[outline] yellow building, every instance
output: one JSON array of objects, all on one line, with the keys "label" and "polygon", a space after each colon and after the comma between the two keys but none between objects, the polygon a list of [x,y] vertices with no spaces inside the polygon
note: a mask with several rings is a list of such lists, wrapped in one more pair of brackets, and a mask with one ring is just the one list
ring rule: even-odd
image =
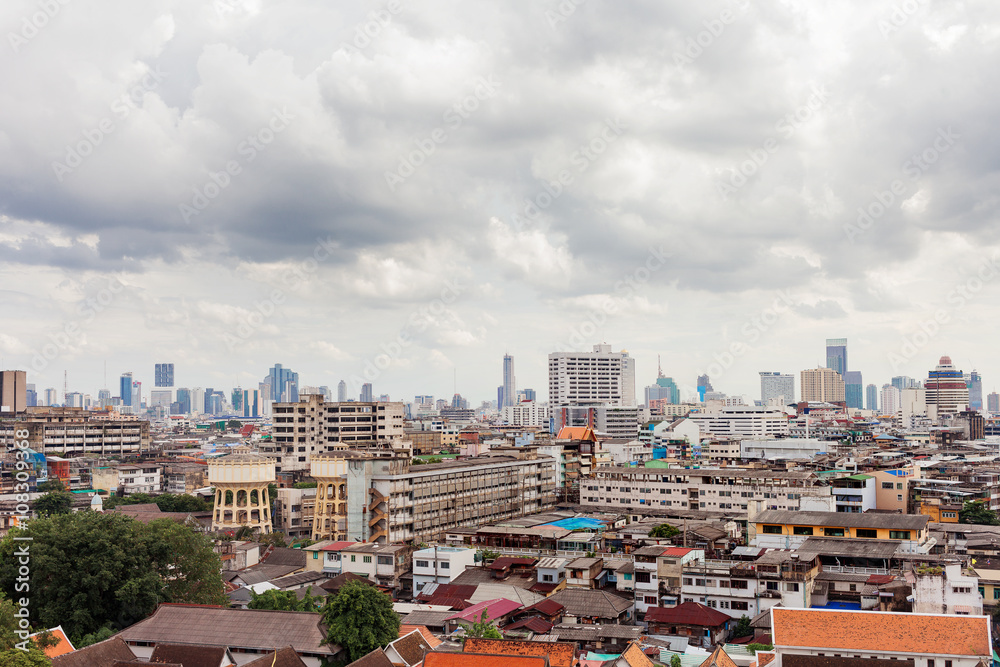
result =
[{"label": "yellow building", "polygon": [[943,523],[958,523],[961,506],[952,504],[941,504],[933,502],[923,502],[920,506],[920,513],[929,516],[932,522]]},{"label": "yellow building", "polygon": [[905,551],[923,552],[930,547],[925,545],[928,538],[927,525],[931,517],[924,515],[869,513],[766,510],[749,518],[748,525],[751,545],[760,548],[796,549],[810,537],[857,538],[903,541]]},{"label": "yellow building", "polygon": [[889,470],[881,470],[870,473],[876,480],[876,508],[880,510],[898,511],[903,513],[907,512],[910,483],[919,478],[918,470],[914,468],[900,468]]}]

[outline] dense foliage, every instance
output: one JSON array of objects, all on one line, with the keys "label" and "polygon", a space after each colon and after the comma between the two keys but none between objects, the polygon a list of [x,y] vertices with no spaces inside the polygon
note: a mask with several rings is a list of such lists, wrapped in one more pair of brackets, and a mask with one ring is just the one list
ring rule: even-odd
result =
[{"label": "dense foliage", "polygon": [[350,581],[341,588],[338,594],[325,605],[322,612],[324,621],[328,628],[327,643],[340,645],[345,651],[349,662],[357,660],[377,648],[386,646],[390,642],[398,638],[400,623],[399,616],[393,611],[390,597],[368,584],[357,581]]},{"label": "dense foliage", "polygon": [[1000,518],[998,518],[997,513],[989,509],[984,503],[968,501],[964,503],[962,508],[959,513],[959,522],[966,524],[993,525],[1000,525]]},{"label": "dense foliage", "polygon": [[[169,519],[163,519],[144,524],[121,514],[83,512],[34,519],[24,528],[13,529],[0,543],[0,590],[10,597],[31,596],[31,621],[45,627],[63,626],[74,642],[105,627],[121,629],[150,614],[160,602],[222,604],[226,602],[220,573],[221,563],[208,537]],[[17,590],[18,560],[13,554],[27,542],[15,542],[13,537],[31,537],[29,590]]]},{"label": "dense foliage", "polygon": [[739,620],[733,631],[733,638],[740,638],[750,636],[754,634],[751,624],[751,619],[744,613]]},{"label": "dense foliage", "polygon": [[[48,667],[51,663],[42,650],[47,645],[57,643],[57,639],[47,632],[42,634],[39,644],[29,641],[25,642],[25,635],[18,635],[19,625],[16,614],[17,608],[11,600],[5,599],[0,599],[0,667]],[[30,628],[22,633],[30,632]]]},{"label": "dense foliage", "polygon": [[488,610],[484,609],[478,620],[474,620],[472,624],[460,623],[465,632],[465,637],[493,639],[504,639],[498,628],[490,622]]},{"label": "dense foliage", "polygon": [[301,600],[296,596],[296,591],[282,591],[274,589],[268,590],[261,594],[256,593],[251,591],[251,600],[248,605],[249,609],[271,610],[302,611],[317,612],[323,603],[323,598],[311,595],[313,594],[310,586]]},{"label": "dense foliage", "polygon": [[45,494],[36,499],[33,504],[34,511],[41,516],[49,516],[59,514],[68,514],[71,510],[73,497],[71,493],[64,491],[53,491]]},{"label": "dense foliage", "polygon": [[664,523],[656,526],[649,532],[649,537],[665,539],[670,538],[680,533],[680,531],[675,527],[669,524]]},{"label": "dense foliage", "polygon": [[147,504],[155,504],[163,512],[207,512],[212,510],[212,504],[200,498],[187,494],[169,494],[151,495],[143,493],[137,493],[122,497],[110,496],[104,503],[104,509],[110,509],[122,505]]}]

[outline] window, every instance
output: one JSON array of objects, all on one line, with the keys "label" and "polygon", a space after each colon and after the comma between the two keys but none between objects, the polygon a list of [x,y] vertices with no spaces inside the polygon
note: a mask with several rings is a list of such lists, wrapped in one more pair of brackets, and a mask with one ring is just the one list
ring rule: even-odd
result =
[{"label": "window", "polygon": [[748,581],[744,580],[737,580],[733,579],[730,586],[734,589],[740,589],[744,590],[748,589]]},{"label": "window", "polygon": [[450,569],[450,565],[449,561],[442,561],[440,564],[441,569],[447,570]]},{"label": "window", "polygon": [[646,572],[635,572],[635,581],[638,583],[650,583],[651,579],[650,577],[650,573]]},{"label": "window", "polygon": [[793,535],[813,535],[813,527],[795,526],[793,529]]},{"label": "window", "polygon": [[657,598],[654,594],[654,596],[644,596],[644,603],[647,604],[655,605],[657,602]]},{"label": "window", "polygon": [[766,589],[769,590],[778,591],[779,589],[779,583],[777,582],[767,581],[766,584]]},{"label": "window", "polygon": [[786,592],[799,592],[799,584],[796,582],[790,582],[785,584],[785,588]]},{"label": "window", "polygon": [[624,576],[625,581],[631,581],[633,577],[634,576],[630,573],[625,573]]},{"label": "window", "polygon": [[827,527],[829,528],[824,528],[824,535],[830,537],[828,536],[839,537],[843,537],[845,533],[843,528],[831,528]]},{"label": "window", "polygon": [[683,585],[692,585],[692,579],[688,577],[684,577],[686,578],[683,578]]},{"label": "window", "polygon": [[934,659],[928,659],[927,662],[927,667],[935,667],[935,663]]},{"label": "window", "polygon": [[542,577],[542,581],[545,582],[552,582],[553,580],[553,575],[547,574],[543,574]]},{"label": "window", "polygon": [[851,583],[849,586],[850,593],[851,592],[856,592],[857,590],[857,584]]},{"label": "window", "polygon": [[782,527],[777,525],[764,525],[761,531],[765,534],[782,534]]},{"label": "window", "polygon": [[902,494],[897,494],[897,501],[902,501],[903,499],[903,498]]},{"label": "window", "polygon": [[882,482],[881,485],[882,489],[886,489],[890,490],[893,489],[893,483],[891,482]]},{"label": "window", "polygon": [[893,531],[889,530],[889,538],[893,539],[910,540],[910,531]]},{"label": "window", "polygon": [[351,556],[351,560],[352,564],[354,561],[355,563],[356,557],[353,553]]},{"label": "window", "polygon": [[860,528],[855,530],[857,538],[877,538],[877,530],[871,529],[862,529]]},{"label": "window", "polygon": [[731,601],[731,608],[735,610],[741,610],[745,611],[748,610],[748,601],[737,601],[733,600],[735,601]]},{"label": "window", "polygon": [[896,489],[898,490],[902,490],[903,488],[903,483],[897,483],[896,485]]},{"label": "window", "polygon": [[415,564],[419,567],[429,567],[429,561],[425,560],[417,560]]}]

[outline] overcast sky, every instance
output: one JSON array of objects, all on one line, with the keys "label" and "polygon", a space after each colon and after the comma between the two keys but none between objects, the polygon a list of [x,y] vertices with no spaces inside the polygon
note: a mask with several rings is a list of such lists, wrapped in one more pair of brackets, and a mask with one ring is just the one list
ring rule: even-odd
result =
[{"label": "overcast sky", "polygon": [[996,2],[688,2],[522,1],[477,3],[424,0],[342,3],[295,0],[7,0],[0,5],[5,42],[0,48],[0,300],[0,355],[6,368],[26,368],[39,389],[50,386],[93,393],[129,369],[149,387],[155,361],[175,362],[177,386],[254,386],[276,361],[297,370],[304,386],[372,378],[375,392],[410,401],[415,393],[450,397],[454,388],[475,402],[496,397],[505,351],[514,356],[518,385],[547,394],[547,353],[605,342],[636,357],[638,389],[655,379],[657,360],[683,387],[707,371],[720,392],[759,396],[758,370],[798,371],[825,363],[825,338],[849,338],[849,367],[880,386],[899,373],[921,378],[947,353],[962,370],[979,369],[987,391],[999,386],[997,226],[1000,8]]}]

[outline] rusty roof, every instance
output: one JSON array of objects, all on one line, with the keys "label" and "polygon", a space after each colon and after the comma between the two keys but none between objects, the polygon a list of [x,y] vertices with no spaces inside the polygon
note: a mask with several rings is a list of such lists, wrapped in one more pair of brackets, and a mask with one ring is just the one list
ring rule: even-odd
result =
[{"label": "rusty roof", "polygon": [[978,656],[990,656],[989,631],[989,618],[984,616],[938,615],[906,613],[780,608],[775,606],[772,610],[772,633],[775,646],[815,647],[897,653],[901,654],[924,653]]},{"label": "rusty roof", "polygon": [[149,658],[149,662],[160,663],[177,663],[187,667],[220,667],[227,651],[226,646],[194,645],[185,645],[165,643],[158,643]]},{"label": "rusty roof", "polygon": [[547,656],[550,667],[573,667],[575,659],[576,644],[571,642],[545,642],[522,640],[470,638],[466,638],[463,648],[463,652],[513,656]]},{"label": "rusty roof", "polygon": [[549,667],[549,662],[545,656],[516,656],[508,655],[436,652],[427,653],[422,667]]},{"label": "rusty roof", "polygon": [[296,652],[293,647],[289,645],[271,654],[265,655],[242,665],[242,667],[305,667],[305,664]]},{"label": "rusty roof", "polygon": [[118,635],[107,640],[52,658],[52,667],[105,667],[116,661],[126,662],[135,660],[135,656],[127,644]]},{"label": "rusty roof", "polygon": [[413,631],[389,643],[386,649],[390,647],[394,649],[404,661],[408,665],[414,665],[420,662],[426,653],[433,648],[428,644],[419,630],[413,630]]}]

